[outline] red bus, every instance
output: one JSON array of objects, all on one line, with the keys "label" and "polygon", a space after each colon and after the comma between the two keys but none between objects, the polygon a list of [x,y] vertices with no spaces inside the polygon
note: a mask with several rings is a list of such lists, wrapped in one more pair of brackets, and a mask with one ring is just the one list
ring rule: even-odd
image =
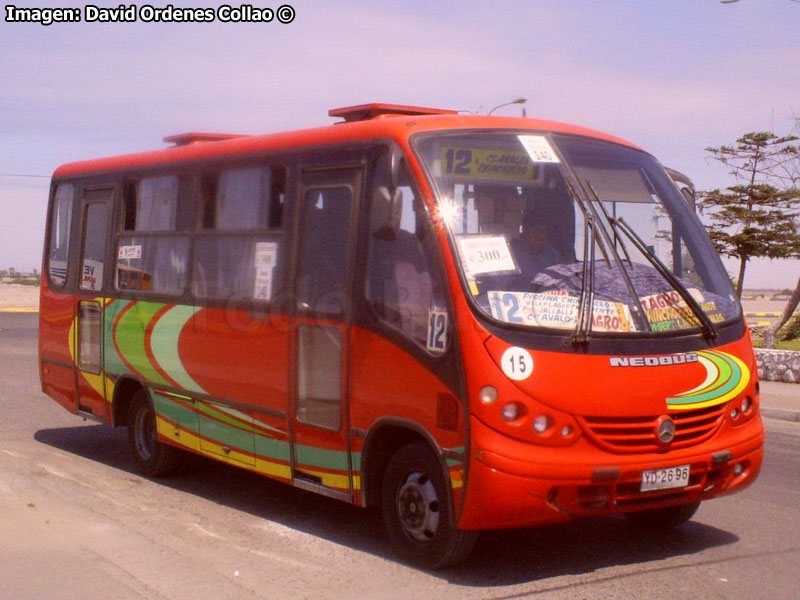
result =
[{"label": "red bus", "polygon": [[173,147],[136,154],[66,164],[53,174],[42,273],[39,355],[42,390],[74,414],[128,429],[133,458],[144,475],[171,474],[190,451],[362,507],[379,507],[390,539],[402,559],[434,569],[466,558],[480,530],[563,522],[577,516],[623,513],[640,526],[654,530],[676,526],[692,517],[700,502],[744,488],[755,480],[762,464],[763,433],[755,359],[738,300],[701,224],[664,168],[649,154],[627,141],[585,128],[534,119],[464,115],[448,110],[370,103],[329,112],[341,122],[317,129],[258,136],[188,134],[165,138]]}]

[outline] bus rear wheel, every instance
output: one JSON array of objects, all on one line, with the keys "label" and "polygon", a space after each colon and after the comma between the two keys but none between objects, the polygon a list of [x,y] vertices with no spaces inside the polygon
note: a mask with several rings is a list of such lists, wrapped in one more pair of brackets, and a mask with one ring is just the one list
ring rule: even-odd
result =
[{"label": "bus rear wheel", "polygon": [[676,527],[690,520],[699,508],[700,502],[696,502],[688,504],[628,513],[625,514],[629,521],[639,528],[648,531],[665,531]]},{"label": "bus rear wheel", "polygon": [[179,468],[183,458],[183,452],[177,448],[158,441],[155,413],[148,396],[144,390],[136,393],[129,408],[128,417],[128,438],[135,462],[142,473],[149,476],[156,477],[165,476],[173,473]]},{"label": "bus rear wheel", "polygon": [[418,566],[435,569],[453,565],[465,559],[472,549],[477,537],[477,532],[461,530],[455,526],[446,488],[446,481],[439,463],[426,444],[419,442],[402,447],[389,461],[383,481],[381,507],[384,524],[391,542],[403,559]]}]

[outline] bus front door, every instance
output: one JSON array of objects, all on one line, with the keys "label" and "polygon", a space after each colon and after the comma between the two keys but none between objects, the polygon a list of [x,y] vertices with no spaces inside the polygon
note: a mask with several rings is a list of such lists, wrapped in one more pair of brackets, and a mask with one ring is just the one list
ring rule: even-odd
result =
[{"label": "bus front door", "polygon": [[290,359],[293,382],[290,403],[290,423],[292,478],[296,486],[345,500],[352,500],[352,466],[350,453],[347,360],[351,314],[350,292],[353,268],[353,211],[360,192],[362,172],[357,168],[303,170],[300,184],[295,274],[295,309],[291,327]]}]

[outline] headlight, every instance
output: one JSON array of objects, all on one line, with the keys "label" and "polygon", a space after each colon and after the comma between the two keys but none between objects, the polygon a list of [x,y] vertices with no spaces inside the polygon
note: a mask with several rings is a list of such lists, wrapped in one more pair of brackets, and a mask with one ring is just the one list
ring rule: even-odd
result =
[{"label": "headlight", "polygon": [[548,415],[538,415],[533,421],[532,427],[536,433],[541,434],[545,433],[552,423],[552,418]]},{"label": "headlight", "polygon": [[521,403],[515,402],[510,402],[503,406],[501,413],[503,419],[507,422],[511,422],[517,420],[526,414],[526,409]]},{"label": "headlight", "polygon": [[479,393],[479,398],[482,403],[486,405],[492,404],[497,400],[498,394],[497,389],[492,386],[489,385],[482,387]]}]

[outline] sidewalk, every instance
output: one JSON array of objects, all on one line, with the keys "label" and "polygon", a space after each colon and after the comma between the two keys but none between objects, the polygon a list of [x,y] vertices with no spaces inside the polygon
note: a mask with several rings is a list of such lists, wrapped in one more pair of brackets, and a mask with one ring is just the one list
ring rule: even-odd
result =
[{"label": "sidewalk", "polygon": [[765,381],[760,381],[761,399],[761,410],[762,416],[769,418],[800,422],[800,384],[795,384]]}]

